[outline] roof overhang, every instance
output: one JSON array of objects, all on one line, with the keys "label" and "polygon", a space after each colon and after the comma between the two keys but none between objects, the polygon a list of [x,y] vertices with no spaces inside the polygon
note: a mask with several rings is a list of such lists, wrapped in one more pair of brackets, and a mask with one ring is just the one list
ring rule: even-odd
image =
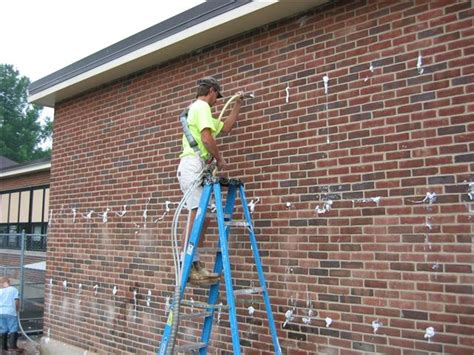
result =
[{"label": "roof overhang", "polygon": [[35,164],[17,167],[17,168],[12,167],[7,170],[3,171],[0,171],[0,179],[3,178],[7,178],[22,175],[40,172],[50,170],[51,166],[51,162],[44,162],[36,164]]},{"label": "roof overhang", "polygon": [[239,0],[222,2],[209,1],[102,50],[31,84],[29,101],[38,105],[53,107],[59,102],[93,88],[140,70],[150,67],[224,39],[326,3],[331,0],[314,0],[296,1],[290,0],[248,1]]}]

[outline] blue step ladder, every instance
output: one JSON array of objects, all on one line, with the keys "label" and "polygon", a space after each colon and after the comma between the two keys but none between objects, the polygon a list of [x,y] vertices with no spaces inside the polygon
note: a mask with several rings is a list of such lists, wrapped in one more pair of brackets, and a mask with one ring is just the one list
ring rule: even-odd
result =
[{"label": "blue step ladder", "polygon": [[[180,304],[189,306],[191,301],[183,300],[183,298],[194,256],[205,220],[207,208],[213,193],[215,202],[219,235],[219,240],[213,272],[224,275],[227,303],[225,307],[228,311],[232,338],[233,354],[237,355],[241,353],[235,296],[243,295],[262,294],[275,354],[282,355],[278,339],[267,288],[250,213],[247,202],[243,183],[238,179],[221,178],[208,176],[204,180],[203,192],[187,246],[182,269],[182,282],[180,290]],[[233,290],[228,244],[228,240],[232,226],[245,226],[249,233],[249,237],[259,281],[260,286],[247,289]],[[191,302],[193,308],[203,308],[203,312],[193,312],[189,314],[179,314],[180,320],[204,317],[202,332],[200,342],[174,346],[174,354],[185,353],[207,354],[215,310],[223,308],[222,304],[218,305],[220,277],[210,287],[208,298],[208,303]],[[168,353],[173,320],[173,311],[174,303],[170,308],[168,319],[158,351],[158,355],[173,355]],[[232,217],[236,200],[237,190],[239,193],[245,219],[244,221],[234,221]],[[222,197],[222,187],[228,187],[225,209],[223,208]]]}]

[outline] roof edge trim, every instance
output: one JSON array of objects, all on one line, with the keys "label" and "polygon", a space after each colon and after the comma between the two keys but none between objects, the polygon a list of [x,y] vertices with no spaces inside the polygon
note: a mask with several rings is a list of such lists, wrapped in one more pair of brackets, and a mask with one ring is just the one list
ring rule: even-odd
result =
[{"label": "roof edge trim", "polygon": [[11,170],[3,172],[0,172],[0,179],[3,178],[16,176],[21,175],[48,170],[51,168],[51,162],[47,162],[49,163],[44,163],[32,166],[20,167],[22,168],[14,169],[12,168]]}]

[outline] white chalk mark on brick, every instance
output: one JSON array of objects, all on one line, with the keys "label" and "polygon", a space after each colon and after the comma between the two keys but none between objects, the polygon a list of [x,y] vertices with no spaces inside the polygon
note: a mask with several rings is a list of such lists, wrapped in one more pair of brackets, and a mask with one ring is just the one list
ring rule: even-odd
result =
[{"label": "white chalk mark on brick", "polygon": [[365,203],[372,202],[376,203],[378,205],[382,199],[380,196],[376,196],[378,197],[368,198],[354,199],[353,202]]},{"label": "white chalk mark on brick", "polygon": [[423,59],[421,55],[419,55],[417,61],[417,70],[420,75],[423,74],[424,70],[423,67]]},{"label": "white chalk mark on brick", "polygon": [[329,200],[324,201],[324,204],[321,208],[318,204],[315,208],[315,212],[319,215],[319,214],[323,214],[330,211],[332,208],[333,201],[329,199]]},{"label": "white chalk mark on brick", "polygon": [[257,197],[254,201],[253,198],[248,205],[249,208],[251,213],[254,213],[256,205],[256,204],[260,202],[260,198]]},{"label": "white chalk mark on brick", "polygon": [[127,205],[124,205],[123,208],[123,210],[119,212],[115,212],[116,215],[120,217],[123,217],[127,212]]},{"label": "white chalk mark on brick", "polygon": [[223,304],[221,301],[218,306],[218,310],[217,323],[219,325],[221,320],[222,310]]},{"label": "white chalk mark on brick", "polygon": [[[369,70],[372,74],[374,71],[374,65],[373,67],[372,63],[370,63]],[[365,80],[364,78],[364,82],[367,82],[369,80],[369,76],[366,76]]]},{"label": "white chalk mark on brick", "polygon": [[435,335],[435,331],[433,327],[427,327],[425,331],[424,338],[429,340],[427,341],[430,342],[432,337],[436,336]]},{"label": "white chalk mark on brick", "polygon": [[108,213],[110,212],[110,208],[106,208],[106,210],[102,213],[97,214],[101,217],[102,217],[102,221],[103,223],[107,223],[108,221]]},{"label": "white chalk mark on brick", "polygon": [[378,329],[382,327],[380,326],[384,325],[377,319],[377,320],[372,321],[372,326],[374,334],[377,333]]},{"label": "white chalk mark on brick", "polygon": [[469,185],[468,191],[468,195],[470,199],[470,200],[474,200],[474,182],[470,182]]},{"label": "white chalk mark on brick", "polygon": [[147,293],[146,302],[147,306],[150,307],[151,303],[152,290],[151,292],[150,288]]},{"label": "white chalk mark on brick", "polygon": [[145,204],[145,208],[143,212],[144,228],[145,229],[146,229],[148,214],[148,206],[150,202],[151,198],[150,196],[149,199],[148,197]]},{"label": "white chalk mark on brick", "polygon": [[255,308],[253,306],[249,306],[248,308],[248,312],[250,316],[254,316],[253,315],[255,311]]},{"label": "white chalk mark on brick", "polygon": [[52,225],[53,219],[53,209],[51,209],[49,214],[48,223],[48,228]]},{"label": "white chalk mark on brick", "polygon": [[427,192],[425,198],[421,200],[408,200],[413,203],[420,204],[428,202],[428,204],[433,204],[437,199],[437,194],[434,192]]},{"label": "white chalk mark on brick", "polygon": [[327,74],[323,76],[324,92],[326,94],[328,94],[329,82],[329,77]]},{"label": "white chalk mark on brick", "polygon": [[294,320],[294,314],[295,308],[293,307],[292,309],[288,309],[285,313],[285,322],[283,324],[283,328],[286,327],[287,323]]}]

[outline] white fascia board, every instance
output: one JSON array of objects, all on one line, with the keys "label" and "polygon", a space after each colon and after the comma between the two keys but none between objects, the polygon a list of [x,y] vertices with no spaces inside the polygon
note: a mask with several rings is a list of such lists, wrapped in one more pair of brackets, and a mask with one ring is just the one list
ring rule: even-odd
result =
[{"label": "white fascia board", "polygon": [[[211,29],[215,28],[221,25],[252,13],[259,10],[280,3],[277,0],[252,2],[191,27],[157,42],[111,61],[44,90],[32,95],[28,98],[29,102],[42,104],[41,99],[52,95],[54,102],[55,93],[85,81],[108,71],[110,71],[152,53],[157,52],[167,47],[180,42]],[[111,80],[118,78],[119,76],[113,74]],[[249,29],[242,29],[243,32]]]},{"label": "white fascia board", "polygon": [[52,167],[50,162],[47,163],[43,163],[38,165],[14,169],[4,172],[0,172],[0,178],[11,177],[26,174],[48,170]]},{"label": "white fascia board", "polygon": [[56,103],[79,94],[83,92],[146,68],[169,60],[232,36],[266,24],[301,12],[328,2],[330,0],[306,0],[302,1],[284,0],[269,0],[267,1],[254,1],[181,31],[175,34],[132,52],[52,86],[29,96],[29,101],[43,106],[54,107]]}]

